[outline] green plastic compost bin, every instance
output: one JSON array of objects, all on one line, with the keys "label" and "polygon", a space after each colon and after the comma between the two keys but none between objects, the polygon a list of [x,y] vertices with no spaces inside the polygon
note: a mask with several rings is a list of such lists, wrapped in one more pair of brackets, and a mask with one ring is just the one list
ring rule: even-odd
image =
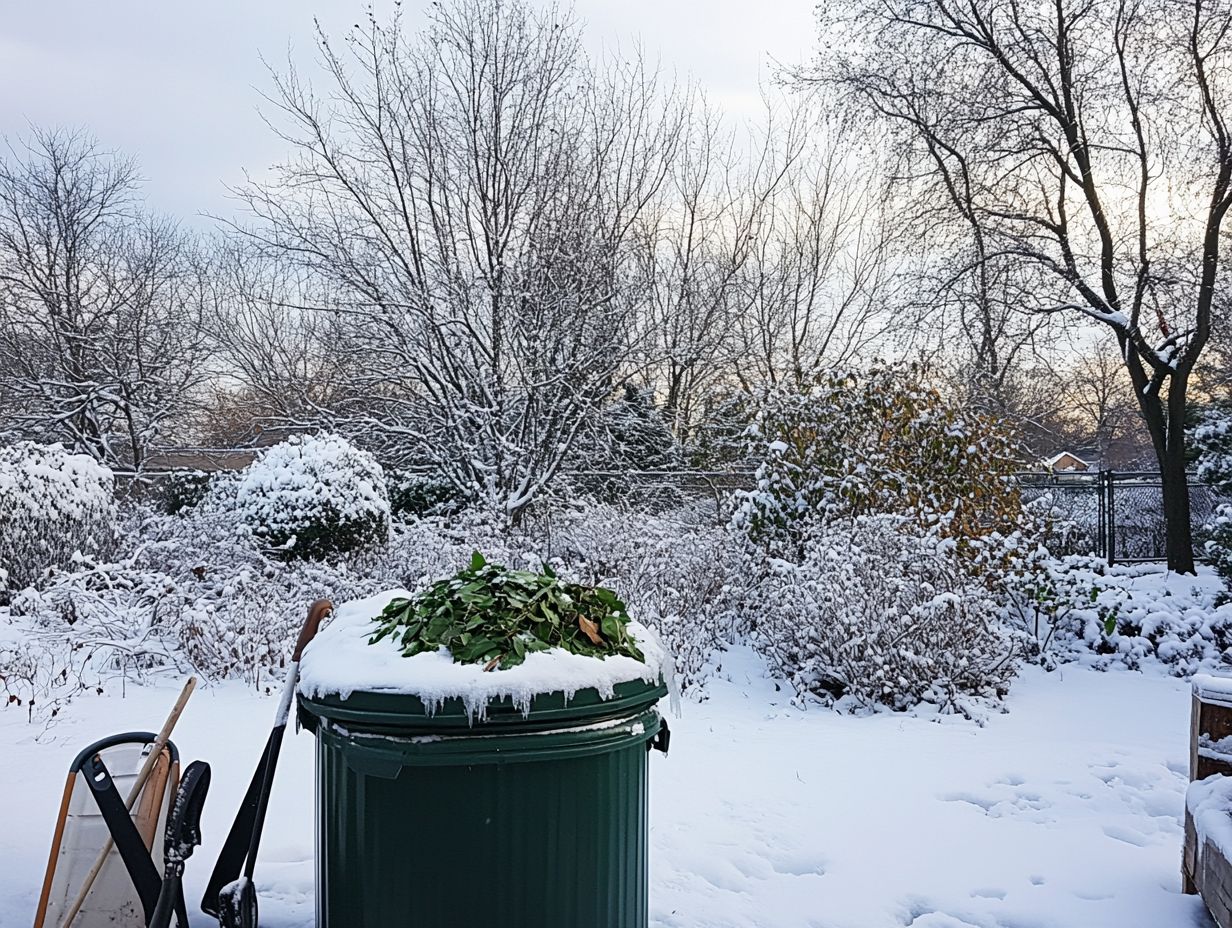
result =
[{"label": "green plastic compost bin", "polygon": [[594,689],[582,690],[566,702],[561,692],[535,697],[527,715],[507,700],[489,703],[485,719],[469,720],[461,700],[450,700],[431,714],[417,696],[358,691],[347,698],[299,698],[300,719],[316,735],[317,817],[317,928],[467,928],[644,928],[647,924],[647,752],[652,745],[666,750],[667,727],[654,707],[667,688],[636,681],[618,685],[606,701]]}]

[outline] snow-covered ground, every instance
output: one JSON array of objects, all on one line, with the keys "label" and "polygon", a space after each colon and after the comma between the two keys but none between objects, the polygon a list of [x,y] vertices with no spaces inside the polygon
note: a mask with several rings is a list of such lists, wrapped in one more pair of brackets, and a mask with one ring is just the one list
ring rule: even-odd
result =
[{"label": "snow-covered ground", "polygon": [[[917,928],[1152,928],[1211,925],[1198,899],[1178,892],[1189,706],[1188,683],[1161,675],[1067,667],[1050,674],[1027,668],[1013,686],[1005,714],[991,715],[983,726],[954,717],[935,719],[889,714],[861,718],[791,707],[755,657],[741,648],[726,654],[703,703],[686,698],[681,719],[674,719],[671,756],[651,755],[651,922],[659,928],[866,928],[907,925]],[[75,701],[64,720],[40,737],[18,709],[0,714],[0,926],[30,924],[66,767],[80,746],[110,731],[157,727],[179,688],[170,683]],[[194,695],[175,735],[185,759],[209,759],[215,776],[203,823],[205,844],[189,864],[187,895],[195,902],[266,736],[276,703],[237,682],[202,690]],[[311,926],[313,922],[312,738],[303,732],[285,743],[258,872],[263,926]]]}]

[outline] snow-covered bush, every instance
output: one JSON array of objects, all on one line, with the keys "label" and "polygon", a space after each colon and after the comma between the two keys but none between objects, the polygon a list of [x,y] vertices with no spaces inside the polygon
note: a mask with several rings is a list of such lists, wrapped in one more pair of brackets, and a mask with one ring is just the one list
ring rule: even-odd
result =
[{"label": "snow-covered bush", "polygon": [[167,480],[162,492],[162,504],[167,514],[176,514],[199,504],[209,493],[213,475],[197,470],[173,473]]},{"label": "snow-covered bush", "polygon": [[87,455],[69,453],[60,446],[23,442],[0,448],[0,597],[7,590],[19,590],[39,579],[49,567],[66,567],[76,554],[105,554],[113,543],[116,518],[111,471]]},{"label": "snow-covered bush", "polygon": [[777,386],[766,391],[750,436],[763,448],[756,489],[744,495],[735,525],[768,554],[798,561],[817,526],[833,520],[883,513],[903,515],[924,530],[959,540],[1018,529],[1022,509],[1014,471],[1020,458],[1004,424],[948,401],[925,383],[922,370],[913,366],[876,368],[865,374],[827,372],[817,375],[805,389]]},{"label": "snow-covered bush", "polygon": [[1196,455],[1196,473],[1200,481],[1219,487],[1232,487],[1232,409],[1225,405],[1213,405],[1203,410],[1198,424],[1193,432],[1191,443]]},{"label": "snow-covered bush", "polygon": [[246,469],[236,491],[235,504],[245,526],[261,546],[295,557],[319,558],[358,550],[385,542],[389,534],[390,506],[383,469],[371,455],[352,446],[337,435],[295,436],[267,450]]},{"label": "snow-covered bush", "polygon": [[386,471],[391,513],[397,517],[416,517],[448,515],[458,512],[465,504],[465,499],[459,490],[442,477],[406,471],[391,473]]},{"label": "snow-covered bush", "polygon": [[1232,504],[1222,502],[1216,508],[1210,519],[1202,526],[1203,549],[1207,559],[1217,572],[1227,581],[1232,582]]},{"label": "snow-covered bush", "polygon": [[610,506],[598,505],[559,514],[552,520],[549,531],[540,534],[551,542],[542,549],[558,572],[584,583],[611,587],[624,599],[633,618],[657,631],[673,656],[677,675],[684,689],[702,682],[707,666],[726,642],[733,640],[737,605],[735,591],[740,584],[741,558],[722,529],[690,518],[688,509],[660,514],[633,512]]},{"label": "snow-covered bush", "polygon": [[697,521],[651,516],[603,507],[578,506],[552,513],[552,522],[531,520],[518,532],[480,510],[467,510],[449,519],[411,519],[393,524],[389,544],[357,552],[344,561],[288,559],[249,543],[235,500],[240,479],[216,479],[204,501],[174,517],[139,503],[124,507],[119,549],[111,562],[80,558],[72,573],[56,573],[39,589],[24,590],[8,609],[0,605],[0,696],[16,695],[26,709],[32,696],[44,718],[79,692],[162,671],[196,672],[206,679],[240,679],[259,687],[271,687],[281,675],[308,603],[322,596],[344,602],[397,586],[415,591],[465,566],[476,548],[519,569],[538,570],[549,564],[563,577],[583,583],[610,585],[627,603],[630,616],[656,629],[677,656],[678,678],[684,688],[697,684],[707,663],[730,634],[731,615],[723,603],[730,576],[723,530]]},{"label": "snow-covered bush", "polygon": [[[1197,475],[1200,480],[1213,486],[1225,496],[1232,496],[1232,412],[1225,406],[1215,406],[1205,410],[1193,436],[1193,446],[1197,454]],[[1227,582],[1232,583],[1232,503],[1217,504],[1211,517],[1200,529],[1199,535],[1207,559]]]},{"label": "snow-covered bush", "polygon": [[964,710],[971,697],[996,697],[1003,695],[1014,672],[1014,641],[999,623],[999,604],[991,592],[973,578],[954,541],[920,529],[905,516],[862,515],[828,521],[810,536],[809,548],[799,564],[776,558],[766,563],[766,577],[746,593],[753,597],[744,610],[752,642],[799,691],[866,707],[881,705],[903,710],[925,701],[945,711]]},{"label": "snow-covered bush", "polygon": [[[1099,647],[1116,629],[1116,619],[1126,600],[1125,591],[1109,578],[1111,568],[1105,559],[1087,555],[1051,556],[1041,551],[1037,556],[1026,561],[1019,570],[1008,577],[1005,584],[1006,619],[1030,641],[1030,656],[1046,666],[1053,666],[1057,658],[1073,656],[1069,646],[1077,636],[1092,647]],[[1054,649],[1054,642],[1058,635],[1061,641]]]},{"label": "snow-covered bush", "polygon": [[1045,562],[1043,580],[1018,600],[1015,614],[1024,629],[1051,650],[1044,655],[1059,660],[1080,660],[1104,667],[1115,665],[1136,669],[1156,661],[1177,676],[1185,676],[1202,669],[1232,664],[1232,604],[1222,603],[1222,587],[1217,577],[1204,568],[1197,577],[1168,573],[1156,565],[1109,565],[1101,558],[1072,556]]},{"label": "snow-covered bush", "polygon": [[[776,387],[766,392],[750,436],[764,449],[755,490],[745,494],[733,521],[734,535],[747,541],[741,576],[757,578],[747,590],[755,598],[744,611],[755,630],[755,642],[799,689],[904,709],[924,699],[952,708],[963,696],[999,694],[1013,670],[1010,642],[997,623],[1008,582],[1031,567],[1040,554],[1038,517],[1023,507],[1014,475],[1018,455],[1008,431],[1000,422],[960,408],[927,385],[919,367],[882,367],[865,374],[821,373],[804,390]],[[766,616],[758,618],[758,601],[765,601]]]}]

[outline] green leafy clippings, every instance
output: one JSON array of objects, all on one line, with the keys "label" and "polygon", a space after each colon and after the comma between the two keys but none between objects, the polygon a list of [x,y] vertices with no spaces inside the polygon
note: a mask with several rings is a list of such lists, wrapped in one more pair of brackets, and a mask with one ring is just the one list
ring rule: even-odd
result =
[{"label": "green leafy clippings", "polygon": [[629,617],[624,603],[610,590],[565,582],[546,566],[543,573],[514,570],[487,562],[479,552],[473,554],[468,568],[450,578],[439,581],[413,599],[394,598],[377,618],[378,627],[368,643],[374,644],[389,636],[400,647],[404,657],[445,647],[457,662],[483,664],[486,669],[505,669],[522,663],[528,653],[559,646],[574,654],[598,657],[622,655],[645,661],[628,630]]}]

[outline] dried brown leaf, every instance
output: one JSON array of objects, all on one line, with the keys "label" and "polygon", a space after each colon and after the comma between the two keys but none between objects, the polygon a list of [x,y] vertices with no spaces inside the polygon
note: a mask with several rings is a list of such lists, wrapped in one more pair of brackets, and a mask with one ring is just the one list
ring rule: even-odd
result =
[{"label": "dried brown leaf", "polygon": [[597,623],[583,616],[578,616],[578,624],[580,629],[593,644],[600,645],[604,643]]}]

